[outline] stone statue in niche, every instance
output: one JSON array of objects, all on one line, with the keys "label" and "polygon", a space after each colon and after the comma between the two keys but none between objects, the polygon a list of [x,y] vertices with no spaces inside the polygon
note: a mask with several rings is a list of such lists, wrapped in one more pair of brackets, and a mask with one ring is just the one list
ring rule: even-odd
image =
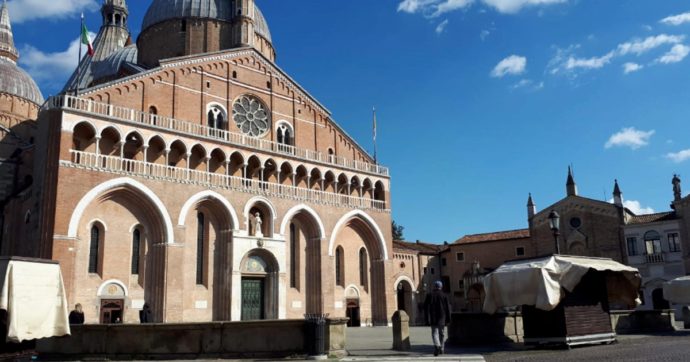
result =
[{"label": "stone statue in niche", "polygon": [[263,237],[262,226],[263,222],[261,216],[259,212],[255,212],[254,231],[254,236],[259,237]]}]

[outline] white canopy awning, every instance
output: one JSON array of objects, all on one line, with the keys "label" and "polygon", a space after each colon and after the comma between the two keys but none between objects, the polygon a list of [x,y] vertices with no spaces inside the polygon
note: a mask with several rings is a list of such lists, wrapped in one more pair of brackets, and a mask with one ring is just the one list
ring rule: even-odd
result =
[{"label": "white canopy awning", "polygon": [[663,288],[663,297],[670,302],[678,304],[690,304],[690,276],[686,276],[684,277],[680,277],[664,283]]},{"label": "white canopy awning", "polygon": [[35,259],[9,258],[0,258],[0,281],[2,285],[0,291],[0,309],[7,310],[7,322],[8,332],[7,341],[18,343],[22,341],[68,335],[70,331],[68,316],[68,309],[63,281],[59,264],[54,262]]},{"label": "white canopy awning", "polygon": [[528,305],[547,311],[554,310],[565,296],[563,289],[572,292],[580,282],[582,278],[590,269],[615,272],[607,281],[609,298],[621,301],[630,305],[639,304],[638,293],[641,281],[638,270],[609,259],[556,255],[537,259],[509,262],[504,264],[496,270],[485,277],[483,282],[486,294],[483,311],[494,314],[499,308]]}]

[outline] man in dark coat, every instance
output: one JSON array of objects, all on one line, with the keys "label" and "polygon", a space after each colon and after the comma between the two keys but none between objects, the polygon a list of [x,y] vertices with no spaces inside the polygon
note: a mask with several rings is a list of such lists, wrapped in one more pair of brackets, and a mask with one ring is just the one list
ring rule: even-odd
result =
[{"label": "man in dark coat", "polygon": [[451,320],[451,310],[449,301],[447,296],[443,293],[442,289],[443,285],[441,281],[436,281],[434,284],[434,290],[426,296],[425,302],[425,306],[427,321],[431,326],[432,338],[435,349],[434,354],[436,356],[444,353],[444,348],[445,326],[449,325]]},{"label": "man in dark coat", "polygon": [[81,304],[76,304],[74,310],[70,312],[68,319],[70,324],[73,325],[79,325],[84,324],[84,315]]},{"label": "man in dark coat", "polygon": [[144,324],[145,323],[152,323],[153,321],[152,311],[149,306],[148,304],[144,304],[143,309],[139,312],[140,318],[140,323]]}]

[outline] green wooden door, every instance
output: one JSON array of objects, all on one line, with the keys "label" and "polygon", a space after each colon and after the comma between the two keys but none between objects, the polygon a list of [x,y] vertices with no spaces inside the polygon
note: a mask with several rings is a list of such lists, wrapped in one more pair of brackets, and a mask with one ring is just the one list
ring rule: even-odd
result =
[{"label": "green wooden door", "polygon": [[242,305],[241,320],[259,320],[264,319],[264,279],[242,279]]}]

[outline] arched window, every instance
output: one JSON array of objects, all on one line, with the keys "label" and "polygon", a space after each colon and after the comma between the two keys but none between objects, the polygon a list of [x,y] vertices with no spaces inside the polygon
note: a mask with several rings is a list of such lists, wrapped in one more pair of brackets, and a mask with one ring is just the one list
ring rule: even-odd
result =
[{"label": "arched window", "polygon": [[93,225],[91,229],[90,239],[89,256],[88,273],[98,273],[99,265],[99,255],[100,249],[101,231],[97,225]]},{"label": "arched window", "polygon": [[205,217],[203,213],[199,212],[197,216],[197,246],[196,269],[196,285],[204,285],[204,275],[203,271],[204,265],[204,258],[205,250],[204,246],[205,240]]},{"label": "arched window", "polygon": [[224,129],[225,127],[226,113],[224,109],[218,105],[211,105],[207,114],[208,122],[208,127],[216,129]]},{"label": "arched window", "polygon": [[138,275],[140,271],[140,263],[141,241],[141,233],[139,229],[135,229],[133,233],[132,240],[132,246],[131,269],[131,274]]},{"label": "arched window", "polygon": [[344,255],[342,247],[339,246],[336,250],[335,261],[336,265],[335,266],[336,281],[336,285],[340,286],[344,286]]},{"label": "arched window", "polygon": [[359,254],[360,281],[360,285],[367,287],[368,281],[367,272],[368,268],[367,261],[367,253],[365,248],[361,248]]},{"label": "arched window", "polygon": [[290,225],[290,281],[290,287],[297,288],[297,281],[298,277],[297,272],[297,267],[298,259],[297,254],[299,249],[297,245],[297,234],[295,225],[292,222]]},{"label": "arched window", "polygon": [[276,138],[279,145],[279,150],[283,152],[288,152],[292,151],[294,145],[293,132],[291,125],[287,122],[281,121],[278,125],[276,131]]}]

